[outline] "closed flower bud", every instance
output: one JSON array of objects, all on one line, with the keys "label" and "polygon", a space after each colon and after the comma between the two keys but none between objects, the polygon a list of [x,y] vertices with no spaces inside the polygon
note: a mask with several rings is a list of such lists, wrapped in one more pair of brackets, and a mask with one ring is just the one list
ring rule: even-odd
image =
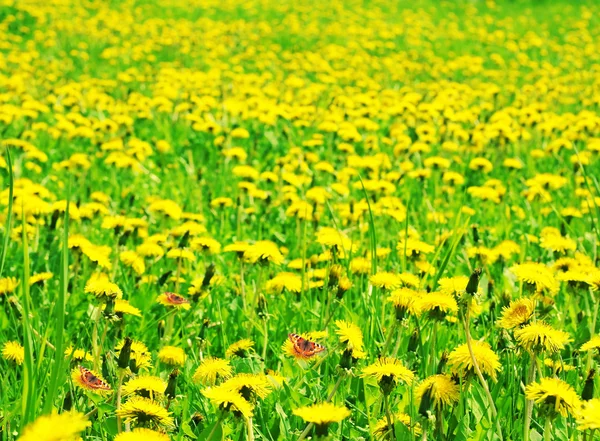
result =
[{"label": "closed flower bud", "polygon": [[129,365],[131,353],[131,348],[132,342],[131,338],[127,337],[126,336],[123,346],[120,351],[117,364],[120,369],[126,369]]},{"label": "closed flower bud", "polygon": [[175,398],[176,397],[177,379],[179,372],[176,368],[175,370],[173,370],[169,376],[169,379],[168,384],[165,390],[165,396],[171,400]]},{"label": "closed flower bud", "polygon": [[583,388],[581,396],[583,401],[588,401],[594,398],[594,383],[595,369],[591,369],[589,372]]}]

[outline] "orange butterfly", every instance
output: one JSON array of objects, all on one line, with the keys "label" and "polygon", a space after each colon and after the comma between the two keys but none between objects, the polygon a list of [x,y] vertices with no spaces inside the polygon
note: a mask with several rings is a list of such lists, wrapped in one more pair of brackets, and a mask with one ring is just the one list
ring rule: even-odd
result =
[{"label": "orange butterfly", "polygon": [[105,390],[107,391],[111,389],[110,385],[94,375],[90,370],[82,366],[79,366],[80,371],[81,375],[81,379],[90,389],[101,390]]},{"label": "orange butterfly", "polygon": [[186,304],[190,302],[187,299],[180,295],[175,293],[169,292],[165,292],[165,295],[169,303],[175,305]]},{"label": "orange butterfly", "polygon": [[291,333],[287,335],[293,346],[293,350],[299,357],[304,358],[308,358],[312,357],[317,354],[326,350],[326,348],[322,345],[308,340],[295,333]]}]

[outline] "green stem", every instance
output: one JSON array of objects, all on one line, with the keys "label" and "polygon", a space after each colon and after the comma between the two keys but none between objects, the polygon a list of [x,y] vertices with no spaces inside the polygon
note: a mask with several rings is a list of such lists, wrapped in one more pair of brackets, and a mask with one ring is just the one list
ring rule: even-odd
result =
[{"label": "green stem", "polygon": [[467,345],[474,369],[486,396],[492,413],[492,419],[495,420],[497,433],[501,440],[503,440],[502,430],[499,418],[498,417],[497,411],[487,383],[481,372],[479,365],[473,351],[469,325],[469,317],[470,313],[468,305],[467,307],[463,324],[465,329],[466,339]]},{"label": "green stem", "polygon": [[253,424],[252,417],[248,417],[246,420],[247,432],[247,440],[250,441],[254,441]]},{"label": "green stem", "polygon": [[552,430],[551,420],[550,416],[547,416],[545,422],[543,440],[546,441],[551,441],[552,437],[551,436],[551,428]]},{"label": "green stem", "polygon": [[224,418],[225,413],[226,412],[222,411],[221,412],[216,423],[214,425],[206,439],[206,441],[211,441],[215,433],[217,428],[220,424]]},{"label": "green stem", "polygon": [[266,361],[268,342],[268,333],[267,322],[266,318],[264,319],[263,320],[263,341],[262,356],[263,362],[266,367]]},{"label": "green stem", "polygon": [[[121,369],[119,369],[118,380],[117,394],[116,403],[116,408],[118,411],[121,407],[122,395],[122,385],[125,374],[125,370]],[[122,422],[121,417],[117,415],[117,427],[118,433],[122,433]]]},{"label": "green stem", "polygon": [[394,441],[395,439],[395,432],[389,405],[389,399],[388,395],[384,394],[383,398],[384,402],[384,406],[386,415],[387,424],[390,429],[391,433],[391,439]]},{"label": "green stem", "polygon": [[[529,441],[530,437],[530,431],[531,419],[533,407],[533,400],[526,400],[525,406],[524,423],[524,441]],[[526,387],[534,381],[535,381],[536,367],[537,362],[534,354],[531,354],[530,359],[530,364],[527,376],[526,383]]]}]

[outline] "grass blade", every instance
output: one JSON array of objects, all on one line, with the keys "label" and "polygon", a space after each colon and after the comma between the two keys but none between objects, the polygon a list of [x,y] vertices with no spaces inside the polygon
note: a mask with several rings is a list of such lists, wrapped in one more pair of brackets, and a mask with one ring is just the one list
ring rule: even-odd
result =
[{"label": "grass blade", "polygon": [[14,178],[12,166],[12,162],[9,148],[7,146],[6,150],[7,158],[7,164],[9,172],[9,188],[8,211],[6,220],[4,240],[3,241],[3,246],[0,258],[0,277],[2,277],[6,256],[8,249],[10,238],[10,234],[12,222],[13,205],[14,183]]}]

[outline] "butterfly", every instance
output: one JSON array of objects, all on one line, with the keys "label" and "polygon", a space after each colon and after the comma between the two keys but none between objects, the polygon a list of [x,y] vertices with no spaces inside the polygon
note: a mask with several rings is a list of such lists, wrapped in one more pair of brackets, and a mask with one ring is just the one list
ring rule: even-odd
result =
[{"label": "butterfly", "polygon": [[323,345],[310,341],[304,338],[299,335],[291,332],[288,336],[293,345],[293,350],[296,355],[302,358],[308,358],[312,357],[318,353],[325,351],[326,349]]},{"label": "butterfly", "polygon": [[170,292],[166,292],[165,295],[168,302],[177,305],[190,303],[187,299],[180,295],[175,293]]},{"label": "butterfly", "polygon": [[91,389],[98,390],[103,390],[107,391],[112,389],[109,384],[97,377],[88,369],[82,366],[78,366],[81,374],[81,379],[84,384]]}]

